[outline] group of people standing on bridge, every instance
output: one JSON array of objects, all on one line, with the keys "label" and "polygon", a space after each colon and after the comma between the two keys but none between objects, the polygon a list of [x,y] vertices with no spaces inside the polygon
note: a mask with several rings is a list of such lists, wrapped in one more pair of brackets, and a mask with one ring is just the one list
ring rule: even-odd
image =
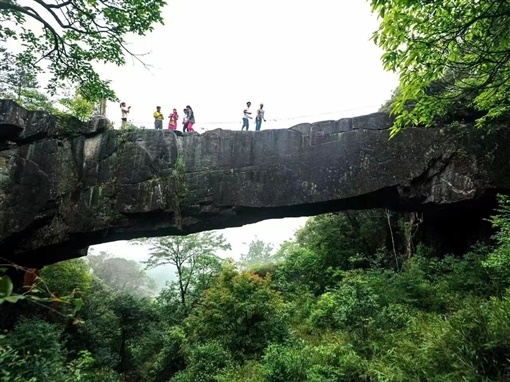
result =
[{"label": "group of people standing on bridge", "polygon": [[[182,132],[194,132],[193,126],[195,122],[194,112],[191,106],[187,105],[183,110],[184,115],[182,122]],[[153,114],[154,118],[154,125],[156,130],[160,130],[162,129],[164,117],[161,111],[161,107],[157,105],[156,110]],[[174,108],[171,114],[168,116],[169,120],[168,129],[171,130],[176,131],[178,126],[179,120],[179,116],[176,108]]]},{"label": "group of people standing on bridge", "polygon": [[[253,119],[251,115],[252,114],[250,111],[251,102],[248,101],[246,104],[246,108],[243,111],[242,126],[241,131],[243,131],[246,127],[246,131],[250,130],[249,129],[249,119]],[[263,109],[263,105],[261,102],[259,109],[257,109],[255,119],[255,130],[260,132],[262,121],[266,122],[265,118],[264,117],[265,112]]]},{"label": "group of people standing on bridge", "polygon": [[[183,121],[182,119],[183,132],[194,132],[193,126],[195,123],[194,111],[190,105],[187,105],[183,110],[184,114]],[[154,128],[157,130],[162,130],[163,126],[164,116],[159,105],[158,107],[157,105],[156,110],[153,114],[154,120]],[[121,127],[123,128],[127,125],[128,117],[132,106],[127,106],[125,102],[120,103],[121,113]],[[176,131],[178,126],[179,120],[179,116],[176,109],[174,108],[171,114],[168,116],[169,120],[168,129]]]},{"label": "group of people standing on bridge", "polygon": [[[182,121],[182,132],[191,132],[195,131],[193,127],[195,123],[195,119],[194,112],[191,106],[187,105],[183,110],[184,115]],[[249,131],[249,119],[253,119],[250,109],[252,103],[248,101],[243,113],[241,132],[245,129]],[[154,128],[157,130],[162,130],[163,126],[164,116],[159,105],[153,114],[154,120]],[[259,109],[257,109],[255,117],[255,130],[260,132],[262,121],[266,122],[264,116],[265,112],[263,109],[264,106],[261,102]],[[175,107],[169,117],[168,130],[177,131],[179,120],[179,115]],[[125,101],[120,104],[122,127],[126,126],[131,107],[126,105]]]}]

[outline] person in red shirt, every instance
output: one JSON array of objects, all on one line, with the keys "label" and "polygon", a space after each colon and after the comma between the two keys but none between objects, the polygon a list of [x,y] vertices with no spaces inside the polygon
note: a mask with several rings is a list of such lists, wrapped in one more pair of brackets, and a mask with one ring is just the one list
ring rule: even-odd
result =
[{"label": "person in red shirt", "polygon": [[169,116],[169,122],[168,129],[172,130],[176,130],[179,116],[176,109],[174,108],[172,113]]}]

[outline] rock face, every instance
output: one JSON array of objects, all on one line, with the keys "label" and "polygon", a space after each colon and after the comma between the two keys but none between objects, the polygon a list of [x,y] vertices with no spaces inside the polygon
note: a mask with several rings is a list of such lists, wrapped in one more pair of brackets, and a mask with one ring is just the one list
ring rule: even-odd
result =
[{"label": "rock face", "polygon": [[438,129],[410,128],[389,141],[390,117],[380,113],[353,118],[298,125],[285,130],[250,132],[214,130],[201,135],[193,134],[178,137],[172,131],[139,130],[130,132],[110,130],[106,118],[96,118],[87,124],[72,120],[62,120],[42,112],[28,112],[9,101],[0,101],[0,256],[20,264],[38,266],[82,255],[89,245],[116,240],[147,236],[182,234],[241,225],[271,218],[312,215],[332,211],[381,207],[392,209],[424,212],[430,221],[446,223],[450,217],[464,220],[462,213],[473,216],[488,212],[496,192],[510,192],[509,129],[502,128],[496,142],[481,138],[477,132],[467,128],[454,133]]}]

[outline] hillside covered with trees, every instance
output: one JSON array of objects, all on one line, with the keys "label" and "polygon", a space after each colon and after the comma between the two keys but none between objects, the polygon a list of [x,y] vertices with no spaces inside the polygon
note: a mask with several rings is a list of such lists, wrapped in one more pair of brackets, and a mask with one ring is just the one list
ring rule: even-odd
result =
[{"label": "hillside covered with trees", "polygon": [[26,301],[1,304],[0,380],[5,381],[212,381],[378,381],[469,380],[502,381],[510,377],[510,293],[510,242],[507,235],[510,224],[510,202],[502,197],[500,211],[492,220],[496,233],[491,244],[478,245],[462,256],[439,253],[410,237],[409,217],[380,210],[350,211],[310,218],[292,242],[287,242],[276,251],[258,239],[254,241],[238,263],[218,258],[214,252],[228,245],[222,236],[210,233],[174,238],[149,239],[153,249],[147,267],[170,262],[177,266],[176,277],[159,295],[150,298],[151,283],[143,269],[135,263],[130,266],[103,254],[87,259],[76,259],[44,267],[37,287],[61,295],[78,294],[84,305],[78,311],[73,304]]}]

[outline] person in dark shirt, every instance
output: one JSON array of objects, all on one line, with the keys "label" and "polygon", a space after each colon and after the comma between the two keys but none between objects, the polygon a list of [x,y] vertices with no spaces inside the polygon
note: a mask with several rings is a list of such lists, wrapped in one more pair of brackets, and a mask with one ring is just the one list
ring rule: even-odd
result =
[{"label": "person in dark shirt", "polygon": [[188,117],[187,130],[188,132],[192,132],[194,131],[193,126],[195,123],[195,119],[193,109],[189,105],[185,107],[188,111]]}]

